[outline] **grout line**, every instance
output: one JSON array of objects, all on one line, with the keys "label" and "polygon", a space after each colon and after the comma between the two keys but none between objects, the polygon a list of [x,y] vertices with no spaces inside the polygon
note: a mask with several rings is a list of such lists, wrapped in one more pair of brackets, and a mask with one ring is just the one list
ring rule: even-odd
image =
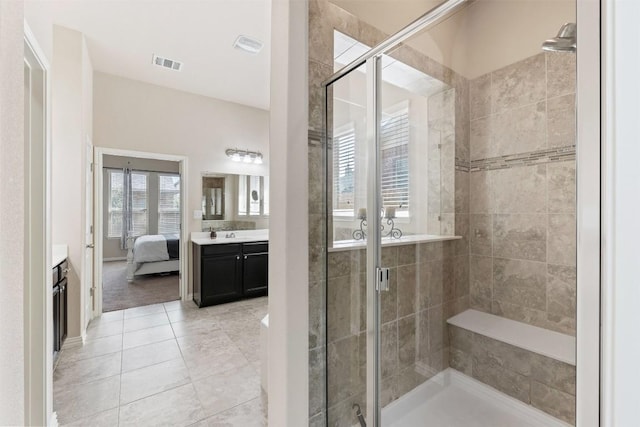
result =
[{"label": "grout line", "polygon": [[118,410],[117,408],[118,414],[117,424],[119,427],[120,423],[120,401],[122,393],[122,369],[123,365],[124,345],[124,311],[123,314],[123,332],[121,336],[122,337],[121,350],[120,370],[119,381],[119,385],[118,400],[117,399],[118,406]]}]

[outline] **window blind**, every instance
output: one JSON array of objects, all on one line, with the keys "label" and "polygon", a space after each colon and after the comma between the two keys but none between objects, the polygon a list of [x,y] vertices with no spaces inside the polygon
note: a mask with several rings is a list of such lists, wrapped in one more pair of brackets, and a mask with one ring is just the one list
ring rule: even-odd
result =
[{"label": "window blind", "polygon": [[355,129],[351,126],[348,130],[335,136],[333,142],[333,210],[347,210],[353,213],[355,201]]},{"label": "window blind", "polygon": [[[136,172],[131,172],[132,194],[132,231],[134,236],[146,235],[148,231],[148,177],[146,173]],[[123,213],[123,205],[124,175],[122,171],[111,170],[109,173],[109,214],[108,237],[113,238],[120,237],[122,233]]]},{"label": "window blind", "polygon": [[158,234],[178,234],[180,231],[180,177],[177,175],[158,175],[159,183],[158,214]]},{"label": "window blind", "polygon": [[410,203],[409,182],[409,120],[408,107],[392,115],[381,124],[380,134],[381,150],[381,190],[384,207],[394,207],[402,211],[408,211]]}]

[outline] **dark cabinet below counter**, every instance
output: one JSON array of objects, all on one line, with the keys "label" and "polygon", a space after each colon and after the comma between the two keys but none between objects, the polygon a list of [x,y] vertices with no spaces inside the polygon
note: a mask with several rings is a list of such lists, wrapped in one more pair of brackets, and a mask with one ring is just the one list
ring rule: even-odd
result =
[{"label": "dark cabinet below counter", "polygon": [[67,260],[65,260],[53,268],[53,331],[54,339],[53,346],[54,354],[60,351],[67,336],[68,323],[67,308],[67,273],[69,269]]},{"label": "dark cabinet below counter", "polygon": [[251,242],[247,243],[216,244],[204,245],[193,244],[194,301],[200,307],[235,301],[240,299],[267,295],[268,289],[268,242]]}]

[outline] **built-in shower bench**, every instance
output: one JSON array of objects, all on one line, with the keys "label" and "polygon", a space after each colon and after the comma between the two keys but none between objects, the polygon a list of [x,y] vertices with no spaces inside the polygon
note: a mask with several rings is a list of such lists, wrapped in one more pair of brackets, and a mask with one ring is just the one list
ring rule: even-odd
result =
[{"label": "built-in shower bench", "polygon": [[576,362],[575,348],[576,344],[575,337],[490,314],[470,309],[446,320],[448,324],[524,349],[574,366]]},{"label": "built-in shower bench", "polygon": [[575,423],[576,341],[574,337],[476,310],[470,309],[448,319],[448,333],[450,341],[449,366],[454,369],[512,397],[572,425]]}]

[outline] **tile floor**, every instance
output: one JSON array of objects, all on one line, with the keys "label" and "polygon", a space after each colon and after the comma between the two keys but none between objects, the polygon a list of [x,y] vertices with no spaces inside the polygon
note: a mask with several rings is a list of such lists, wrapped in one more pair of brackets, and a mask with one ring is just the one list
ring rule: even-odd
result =
[{"label": "tile floor", "polygon": [[88,426],[160,426],[266,426],[266,398],[260,387],[260,352],[259,343],[260,321],[267,312],[267,297],[198,309],[195,304],[176,301],[105,313],[90,324],[84,346],[63,350],[54,373],[54,408],[60,425]]}]

